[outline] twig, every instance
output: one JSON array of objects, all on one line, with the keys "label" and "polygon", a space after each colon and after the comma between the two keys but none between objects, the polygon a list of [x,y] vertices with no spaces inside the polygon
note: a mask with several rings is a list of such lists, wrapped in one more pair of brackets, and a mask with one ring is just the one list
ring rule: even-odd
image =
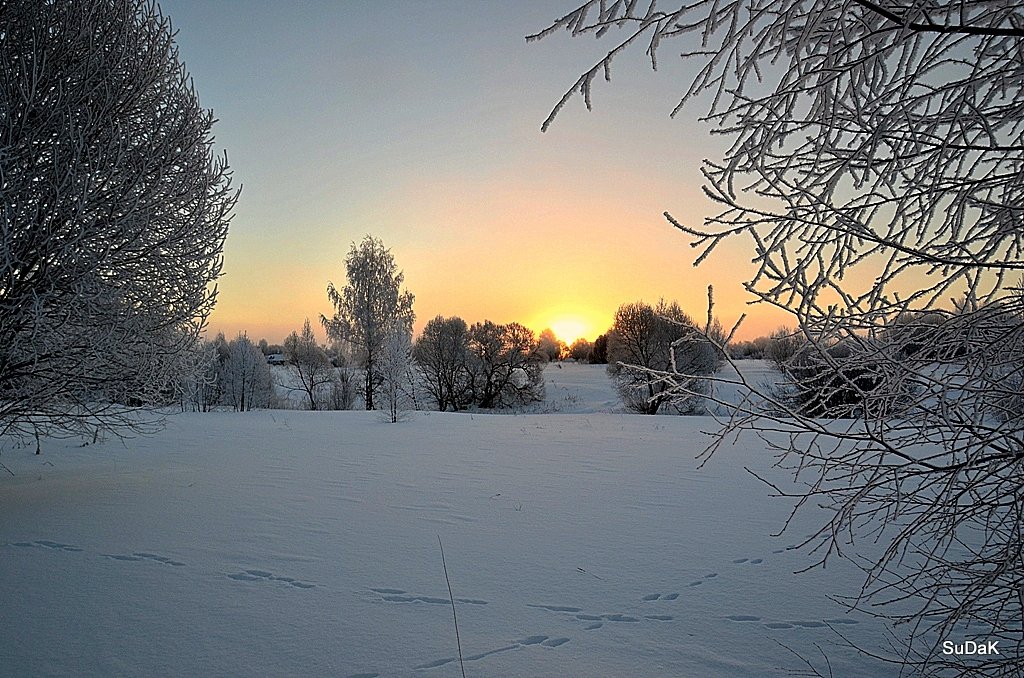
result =
[{"label": "twig", "polygon": [[450,582],[447,571],[443,549],[440,535],[438,535],[439,548],[440,548],[444,573],[449,592],[450,600],[452,607],[460,665],[463,678],[467,678],[465,670],[458,625],[454,598]]},{"label": "twig", "polygon": [[1,462],[0,463],[0,467],[1,467],[5,470],[13,476],[11,477],[16,477],[14,473],[11,469]]}]

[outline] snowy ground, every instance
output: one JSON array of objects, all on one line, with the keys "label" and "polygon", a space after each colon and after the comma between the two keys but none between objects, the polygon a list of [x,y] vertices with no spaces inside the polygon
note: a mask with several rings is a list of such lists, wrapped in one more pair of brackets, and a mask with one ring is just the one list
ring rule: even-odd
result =
[{"label": "snowy ground", "polygon": [[859,574],[843,563],[795,576],[807,557],[788,548],[810,532],[815,516],[802,516],[792,531],[774,538],[790,507],[741,469],[769,467],[761,444],[751,438],[723,451],[701,470],[694,460],[713,421],[706,418],[646,417],[596,411],[615,400],[600,367],[570,366],[548,371],[549,395],[577,383],[576,414],[500,415],[419,413],[398,426],[382,423],[374,413],[279,411],[179,415],[156,436],[80,447],[74,442],[47,442],[42,457],[7,448],[0,459],[15,475],[0,469],[0,675],[63,675],[460,676],[450,602],[437,543],[441,537],[455,599],[468,676],[780,676],[802,665],[779,642],[820,661],[815,643],[825,648],[836,676],[886,675],[842,645],[836,631],[868,647],[882,646],[882,627],[871,618],[845,614],[826,594],[857,589]]}]

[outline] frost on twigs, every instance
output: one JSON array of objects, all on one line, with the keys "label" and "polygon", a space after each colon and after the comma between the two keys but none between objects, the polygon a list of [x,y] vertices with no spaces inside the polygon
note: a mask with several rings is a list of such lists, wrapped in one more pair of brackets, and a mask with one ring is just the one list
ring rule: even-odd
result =
[{"label": "frost on twigs", "polygon": [[11,0],[0,8],[0,269],[0,434],[83,434],[139,428],[131,408],[176,402],[181,386],[198,367],[193,350],[215,301],[223,243],[236,196],[225,159],[213,155],[212,112],[202,108],[174,45],[171,25],[154,4],[137,0],[57,1]]},{"label": "frost on twigs", "polygon": [[[707,121],[732,141],[724,156],[704,163],[705,190],[721,211],[698,225],[668,220],[692,239],[701,262],[725,239],[746,239],[754,266],[747,288],[756,301],[792,314],[794,350],[780,362],[785,387],[771,392],[737,377],[710,377],[742,392],[738,401],[717,403],[727,413],[718,446],[744,429],[763,436],[806,485],[796,501],[827,506],[834,516],[820,531],[822,560],[875,539],[885,546],[879,556],[863,561],[866,585],[847,602],[893,620],[904,647],[892,660],[927,675],[1016,675],[1024,614],[1024,519],[1019,498],[1024,462],[1024,304],[1019,290],[1024,248],[1024,8],[1010,0],[917,3],[884,1],[768,0],[701,1],[678,5],[595,0],[554,23],[544,35],[565,27],[577,36],[606,32],[613,40],[605,57],[584,74],[554,110],[589,85],[615,55],[642,39],[651,53],[673,44],[699,67],[679,106],[705,93]],[[1001,642],[1014,656],[972,658],[969,666],[940,652],[939,642],[967,630]],[[668,369],[660,373],[685,397],[689,375]]]}]

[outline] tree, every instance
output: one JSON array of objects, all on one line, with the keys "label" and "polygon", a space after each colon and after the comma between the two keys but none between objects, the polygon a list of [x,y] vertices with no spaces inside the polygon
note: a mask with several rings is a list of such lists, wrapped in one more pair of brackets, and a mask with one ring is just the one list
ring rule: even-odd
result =
[{"label": "tree", "polygon": [[805,342],[804,338],[796,333],[793,329],[786,327],[780,327],[770,333],[765,347],[764,356],[778,372],[786,373],[788,363],[801,351]]},{"label": "tree", "polygon": [[475,401],[478,406],[485,409],[501,407],[521,407],[531,402],[542,400],[544,396],[543,369],[545,361],[537,350],[532,331],[517,322],[501,325],[486,320],[481,323],[476,323],[469,329],[469,344]]},{"label": "tree", "polygon": [[469,363],[469,329],[465,321],[458,317],[445,318],[439,315],[428,322],[413,347],[413,357],[420,371],[422,381],[427,392],[434,401],[439,411],[445,411],[450,407],[454,412],[463,409],[472,402],[473,383]]},{"label": "tree", "polygon": [[[799,502],[826,503],[835,515],[817,536],[826,539],[823,559],[851,549],[840,540],[870,537],[888,545],[881,556],[865,563],[866,583],[850,604],[904,622],[906,649],[894,660],[924,674],[1014,675],[1019,670],[1024,559],[1024,520],[1019,501],[1024,453],[1024,425],[1004,403],[1020,401],[1024,355],[1024,304],[1014,282],[1024,268],[1021,239],[1024,198],[1024,128],[1020,105],[1024,80],[1024,8],[1009,0],[934,2],[770,0],[698,1],[666,10],[644,3],[590,1],[533,38],[564,28],[577,35],[627,31],[557,104],[544,127],[577,91],[590,103],[593,83],[629,45],[645,41],[653,64],[662,45],[681,38],[683,55],[699,60],[698,70],[677,109],[701,93],[711,94],[709,120],[733,139],[723,158],[705,163],[706,191],[724,210],[699,228],[666,218],[702,248],[698,263],[727,238],[750,238],[756,270],[747,287],[760,302],[788,310],[805,344],[801,352],[831,389],[840,387],[860,401],[861,418],[827,426],[813,416],[741,383],[756,398],[744,399],[723,433],[769,428],[773,417],[794,432],[778,451],[809,483]],[[943,654],[937,643],[969,630],[1005,647],[1005,653],[969,663]],[[889,416],[887,403],[908,392],[914,394],[898,416]],[[910,331],[891,331],[907,316],[931,318]],[[684,394],[686,376],[666,373]],[[858,379],[860,368],[874,375],[869,385]],[[932,338],[934,346],[921,352],[921,337]]]},{"label": "tree", "polygon": [[304,392],[311,410],[321,409],[319,399],[323,390],[333,382],[333,368],[325,352],[316,342],[308,317],[304,323],[302,334],[292,332],[284,341],[284,355],[288,362],[288,367],[298,380],[300,389]]},{"label": "tree", "polygon": [[[220,395],[220,386],[218,382],[218,376],[220,372],[220,365],[217,345],[211,341],[201,341],[194,350],[192,356],[194,363],[193,367],[184,374],[180,383],[180,403],[182,411],[190,410],[198,412],[208,412],[219,403]],[[226,344],[222,332],[217,338]]]},{"label": "tree", "polygon": [[379,367],[380,379],[381,384],[380,388],[386,410],[385,411],[390,423],[397,423],[407,408],[411,399],[412,375],[412,361],[411,328],[400,325],[393,325],[391,331],[385,338],[381,348]]},{"label": "tree", "polygon": [[577,338],[568,349],[568,356],[578,363],[582,363],[588,360],[593,350],[594,345],[584,338]]},{"label": "tree", "polygon": [[548,362],[559,360],[567,350],[565,343],[558,339],[553,330],[547,328],[540,333],[537,342],[537,349],[539,353],[543,355]]},{"label": "tree", "polygon": [[591,353],[588,357],[588,361],[592,364],[608,364],[608,332],[600,335],[595,339]]},{"label": "tree", "polygon": [[132,0],[55,1],[11,0],[0,9],[0,216],[0,432],[72,433],[99,428],[114,430],[134,425],[123,404],[154,406],[171,401],[174,388],[195,365],[192,355],[215,300],[223,244],[236,196],[225,159],[215,159],[212,149],[213,114],[201,106],[175,46],[170,24],[154,3]]},{"label": "tree", "polygon": [[693,388],[698,389],[697,381],[713,373],[717,366],[714,346],[697,331],[693,320],[674,302],[670,303],[660,300],[656,308],[642,302],[622,304],[616,312],[612,328],[608,334],[608,371],[625,406],[630,410],[644,414],[655,414],[668,402],[681,411],[692,411],[699,406],[699,398],[682,399],[673,390],[674,382],[663,378],[662,373],[671,369],[674,364],[694,376]]},{"label": "tree", "polygon": [[387,339],[401,328],[407,328],[410,333],[415,316],[412,309],[414,296],[407,291],[400,291],[405,276],[397,270],[392,254],[379,240],[367,235],[359,245],[353,243],[345,260],[348,284],[339,291],[332,283],[328,283],[327,296],[336,309],[333,318],[320,317],[330,339],[346,342],[360,350],[364,372],[364,398],[367,411],[374,409],[374,393],[380,382],[379,370],[381,357]]},{"label": "tree", "polygon": [[267,362],[259,348],[245,334],[240,334],[228,344],[228,357],[221,365],[218,380],[220,384],[221,396],[223,404],[229,405],[236,411],[243,412],[270,405],[273,397],[273,384]]}]

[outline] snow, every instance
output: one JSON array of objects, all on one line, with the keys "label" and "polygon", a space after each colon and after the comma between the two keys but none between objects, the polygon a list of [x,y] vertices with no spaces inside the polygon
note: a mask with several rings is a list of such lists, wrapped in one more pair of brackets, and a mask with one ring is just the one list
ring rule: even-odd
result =
[{"label": "snow", "polygon": [[884,673],[844,645],[838,633],[869,648],[881,648],[883,627],[870,617],[846,613],[826,596],[859,589],[860,573],[843,561],[797,575],[810,556],[794,548],[825,516],[803,513],[789,531],[776,538],[791,506],[742,469],[745,465],[773,476],[763,443],[752,437],[723,450],[701,469],[695,460],[715,422],[703,417],[646,417],[598,410],[615,408],[602,366],[547,367],[549,398],[573,404],[581,413],[502,415],[417,412],[405,423],[383,424],[378,413],[281,411],[175,415],[158,435],[86,446],[77,441],[44,441],[44,455],[6,447],[1,458],[0,506],[0,672],[6,675],[296,675],[460,677],[452,613],[438,543],[443,542],[468,676],[780,676],[802,665],[782,644],[821,663],[816,643],[826,650],[836,676],[866,676]]}]

